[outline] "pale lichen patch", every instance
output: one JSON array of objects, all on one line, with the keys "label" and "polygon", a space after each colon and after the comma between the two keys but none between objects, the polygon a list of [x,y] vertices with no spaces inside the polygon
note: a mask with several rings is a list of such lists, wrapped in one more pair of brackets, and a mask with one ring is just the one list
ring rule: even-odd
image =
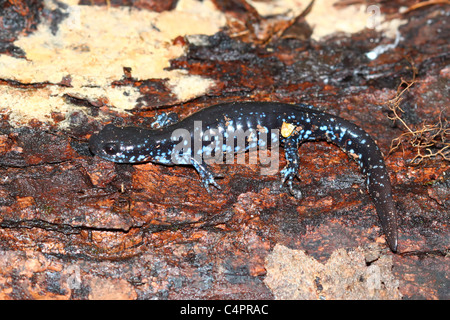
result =
[{"label": "pale lichen patch", "polygon": [[[46,123],[52,123],[51,112],[69,113],[81,107],[73,106],[64,99],[65,94],[86,98],[89,102],[101,98],[109,103],[110,107],[123,111],[132,109],[141,95],[138,89],[130,87],[113,88],[112,83],[122,78],[124,67],[131,68],[132,77],[139,80],[154,79],[167,79],[177,99],[181,101],[205,94],[213,84],[211,80],[194,76],[175,70],[167,70],[171,60],[184,54],[185,47],[173,43],[173,39],[179,36],[198,34],[210,35],[218,32],[225,23],[225,16],[208,1],[198,2],[191,0],[181,0],[175,10],[159,13],[122,7],[80,6],[67,0],[65,12],[68,16],[59,23],[56,34],[52,34],[49,24],[41,23],[36,31],[28,36],[24,35],[17,39],[14,44],[26,52],[26,59],[20,59],[5,55],[0,55],[0,78],[14,81],[23,84],[47,83],[44,88],[16,88],[8,85],[0,86],[0,112],[10,114],[10,124],[18,126],[23,125],[33,118]],[[70,78],[70,87],[58,85],[66,78]],[[55,6],[50,0],[44,3],[50,9]]]}]

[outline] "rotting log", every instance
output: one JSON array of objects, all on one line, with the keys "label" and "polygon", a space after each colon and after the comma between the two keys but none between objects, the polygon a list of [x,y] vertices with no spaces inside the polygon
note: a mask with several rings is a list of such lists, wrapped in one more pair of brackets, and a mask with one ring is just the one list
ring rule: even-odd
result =
[{"label": "rotting log", "polygon": [[[300,282],[300,298],[322,298],[449,299],[448,275],[450,184],[448,162],[436,152],[449,144],[449,37],[444,6],[435,5],[399,13],[400,0],[379,7],[387,19],[404,19],[398,43],[371,61],[365,53],[396,43],[382,32],[367,28],[351,34],[334,34],[318,40],[311,38],[312,25],[305,20],[278,16],[266,19],[241,1],[227,2],[215,1],[215,6],[229,15],[228,25],[211,35],[189,36],[169,34],[172,38],[161,43],[168,47],[169,62],[152,77],[146,64],[132,66],[133,58],[121,65],[118,58],[105,73],[104,82],[87,81],[84,72],[95,79],[94,65],[85,64],[87,69],[35,78],[9,72],[4,60],[24,63],[34,55],[20,46],[39,32],[38,26],[48,25],[49,42],[58,40],[64,24],[79,13],[79,7],[59,4],[50,8],[38,1],[4,1],[0,16],[0,66],[0,291],[1,299],[89,299],[104,298],[149,299],[156,298],[173,299],[186,298],[269,299],[286,297],[287,292],[280,292],[266,280],[281,270],[272,261],[282,245],[296,250],[302,266],[321,269],[322,275],[333,275],[335,282],[322,279]],[[247,100],[274,101],[309,104],[357,123],[373,136],[385,154],[400,218],[399,255],[387,251],[380,225],[356,164],[338,149],[326,143],[309,143],[301,146],[301,181],[297,181],[306,196],[299,202],[278,188],[279,176],[261,176],[258,165],[215,165],[214,170],[224,176],[219,182],[223,189],[208,195],[195,171],[188,167],[167,167],[150,164],[132,166],[115,164],[93,157],[86,146],[89,136],[108,122],[148,127],[161,112],[175,112],[182,118],[206,106],[221,102]],[[402,121],[419,131],[425,124],[442,124],[442,142],[428,147],[437,156],[425,158],[418,166],[411,162],[419,151],[406,141],[390,154],[391,141],[405,133]],[[335,270],[361,273],[360,281],[376,267],[381,271],[386,286],[365,291],[355,282],[350,283],[358,297],[334,289],[342,283],[343,275]],[[87,42],[71,47],[82,64],[99,49]],[[403,111],[396,120],[388,103],[401,92],[402,80],[415,82],[403,95],[397,106]],[[112,19],[123,14],[118,1],[93,10]],[[149,8],[162,13],[170,22],[176,2],[170,2],[167,8],[151,8],[151,1],[137,13],[144,17]],[[295,21],[304,32],[298,37],[281,32]],[[140,32],[141,46],[148,45],[150,30]],[[81,15],[95,2],[84,1]],[[75,19],[71,28],[83,28],[83,22]],[[186,89],[192,94],[180,93],[183,86],[197,84]],[[14,107],[21,102],[25,108],[19,112]],[[107,49],[99,59],[108,60]],[[156,24],[151,27],[163,32],[161,25]],[[132,18],[123,16],[122,20],[131,23]],[[59,106],[54,109],[42,109],[48,105]],[[204,91],[194,91],[204,85]]]}]

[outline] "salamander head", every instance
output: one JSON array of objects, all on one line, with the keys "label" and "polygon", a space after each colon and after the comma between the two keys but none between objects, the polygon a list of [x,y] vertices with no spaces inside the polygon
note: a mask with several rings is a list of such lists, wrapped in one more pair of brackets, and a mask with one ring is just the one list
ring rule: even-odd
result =
[{"label": "salamander head", "polygon": [[143,162],[147,160],[142,154],[141,150],[144,143],[142,129],[134,127],[117,127],[111,124],[108,124],[97,134],[92,135],[89,141],[89,147],[92,153],[104,159],[119,163],[130,163]]}]

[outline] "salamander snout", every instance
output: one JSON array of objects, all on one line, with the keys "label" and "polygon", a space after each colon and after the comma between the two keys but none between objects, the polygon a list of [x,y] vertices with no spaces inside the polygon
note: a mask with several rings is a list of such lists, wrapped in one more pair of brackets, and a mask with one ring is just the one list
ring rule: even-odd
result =
[{"label": "salamander snout", "polygon": [[118,127],[111,124],[108,124],[97,134],[92,135],[89,141],[89,148],[93,154],[107,160],[119,163],[132,163],[136,162],[136,153],[140,151],[136,148],[140,145],[141,129],[130,127]]},{"label": "salamander snout", "polygon": [[93,134],[89,140],[89,149],[93,154],[105,159],[112,161],[119,162],[118,158],[122,152],[121,151],[121,144],[118,142],[117,131],[121,129],[113,125],[109,124],[102,129],[98,134]]},{"label": "salamander snout", "polygon": [[89,140],[89,148],[92,154],[96,155],[98,154],[98,150],[99,140],[98,135],[94,134],[92,134]]}]

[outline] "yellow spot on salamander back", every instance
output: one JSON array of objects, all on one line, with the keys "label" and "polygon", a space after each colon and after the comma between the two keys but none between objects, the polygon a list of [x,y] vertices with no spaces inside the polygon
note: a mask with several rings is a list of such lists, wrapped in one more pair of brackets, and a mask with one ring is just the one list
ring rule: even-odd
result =
[{"label": "yellow spot on salamander back", "polygon": [[289,123],[283,122],[282,126],[281,127],[281,135],[285,138],[289,137],[292,134],[296,127],[295,125]]}]

